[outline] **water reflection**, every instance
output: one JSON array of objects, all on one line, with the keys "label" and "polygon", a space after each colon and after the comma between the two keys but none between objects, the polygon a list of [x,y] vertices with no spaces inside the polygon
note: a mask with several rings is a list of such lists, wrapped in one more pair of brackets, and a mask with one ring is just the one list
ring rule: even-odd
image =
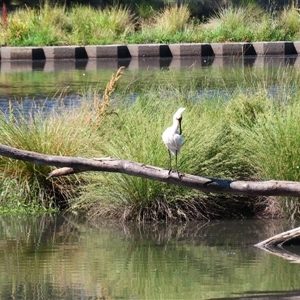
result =
[{"label": "water reflection", "polygon": [[127,225],[108,222],[90,223],[73,216],[42,216],[38,217],[26,216],[0,216],[0,251],[2,262],[0,266],[1,276],[0,299],[198,299],[243,297],[252,294],[252,298],[258,295],[271,295],[276,292],[283,294],[300,289],[300,266],[256,248],[253,245],[271,235],[288,229],[290,225],[282,220],[249,220],[186,224],[148,224],[141,226],[135,224]]},{"label": "water reflection", "polygon": [[6,60],[0,61],[0,72],[3,73],[37,71],[52,72],[54,71],[79,70],[91,71],[105,69],[118,69],[121,65],[129,69],[149,69],[176,68],[207,67],[257,67],[284,66],[288,65],[293,66],[300,66],[300,58],[296,55],[290,55],[288,56],[241,56],[219,57],[210,56],[206,57],[190,56],[192,57],[146,58],[105,59],[84,59],[70,60],[66,59],[56,60],[31,60],[33,61]]},{"label": "water reflection", "polygon": [[[7,113],[12,105],[14,113],[20,111],[29,114],[37,112],[47,113],[76,106],[82,101],[82,94],[89,100],[93,95],[94,90],[103,91],[112,74],[121,66],[127,67],[119,84],[119,88],[124,91],[120,97],[134,98],[138,92],[148,87],[150,81],[152,85],[158,86],[162,85],[178,87],[179,89],[200,91],[197,95],[194,94],[192,100],[197,101],[202,98],[215,99],[221,96],[226,99],[232,95],[232,90],[253,88],[262,83],[269,88],[272,98],[276,98],[279,93],[282,98],[291,96],[278,91],[278,87],[283,85],[277,73],[289,75],[285,81],[286,86],[295,84],[296,80],[290,79],[300,63],[298,56],[271,57],[250,56],[245,57],[200,57],[169,58],[102,60],[74,60],[30,61],[0,61],[0,110]],[[292,82],[287,83],[288,77]]]}]

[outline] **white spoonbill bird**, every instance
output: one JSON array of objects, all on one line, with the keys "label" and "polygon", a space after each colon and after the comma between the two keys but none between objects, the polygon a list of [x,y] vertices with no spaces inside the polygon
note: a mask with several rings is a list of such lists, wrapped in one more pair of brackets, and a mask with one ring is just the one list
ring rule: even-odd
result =
[{"label": "white spoonbill bird", "polygon": [[176,170],[178,174],[179,175],[177,163],[177,157],[179,153],[183,143],[181,124],[182,118],[182,114],[185,109],[186,108],[180,107],[176,112],[173,117],[173,125],[169,127],[164,131],[162,135],[162,139],[164,143],[168,149],[170,163],[169,174],[171,173],[172,169],[172,162],[171,153],[175,156],[176,168]]}]

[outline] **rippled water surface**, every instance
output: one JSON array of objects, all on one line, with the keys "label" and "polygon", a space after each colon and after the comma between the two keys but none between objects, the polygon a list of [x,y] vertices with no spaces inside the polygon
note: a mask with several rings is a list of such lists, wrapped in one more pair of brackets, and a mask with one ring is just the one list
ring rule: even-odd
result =
[{"label": "rippled water surface", "polygon": [[254,247],[254,244],[274,234],[290,228],[290,224],[282,220],[259,220],[217,221],[206,223],[182,224],[129,225],[108,223],[97,221],[89,223],[72,216],[61,215],[47,216],[0,216],[0,246],[1,264],[0,299],[210,299],[250,297],[252,299],[261,296],[270,299],[300,295],[300,265]]}]

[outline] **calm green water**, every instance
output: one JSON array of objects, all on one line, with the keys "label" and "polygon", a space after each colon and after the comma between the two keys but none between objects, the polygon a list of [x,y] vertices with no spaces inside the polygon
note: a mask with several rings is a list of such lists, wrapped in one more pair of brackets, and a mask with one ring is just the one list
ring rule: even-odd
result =
[{"label": "calm green water", "polygon": [[285,220],[260,220],[216,221],[208,223],[157,225],[135,225],[111,224],[99,221],[92,224],[72,216],[0,216],[0,253],[1,257],[0,272],[0,299],[198,299],[256,297],[264,295],[266,297],[300,295],[300,265],[268,253],[253,246],[257,242],[291,227]]}]

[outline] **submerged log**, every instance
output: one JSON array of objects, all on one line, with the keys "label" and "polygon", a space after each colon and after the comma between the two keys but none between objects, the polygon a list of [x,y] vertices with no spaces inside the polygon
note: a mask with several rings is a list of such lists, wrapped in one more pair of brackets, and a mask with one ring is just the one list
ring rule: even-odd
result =
[{"label": "submerged log", "polygon": [[256,247],[263,248],[273,249],[273,247],[278,247],[282,248],[283,246],[296,245],[300,245],[300,227],[297,227],[297,228],[286,231],[269,238],[255,245]]},{"label": "submerged log", "polygon": [[285,259],[290,261],[294,263],[300,263],[300,257],[299,253],[300,245],[300,227],[293,229],[281,233],[267,239],[255,245],[257,247],[267,252]]},{"label": "submerged log", "polygon": [[263,248],[261,248],[265,251],[272,254],[287,260],[294,263],[300,263],[300,255],[293,252],[298,248],[293,248],[289,247],[289,249],[285,249],[284,247],[269,246],[271,247]]},{"label": "submerged log", "polygon": [[95,158],[91,159],[85,158],[48,155],[35,152],[15,148],[0,144],[0,155],[11,158],[29,162],[39,165],[46,165],[60,167],[60,168],[52,171],[48,177],[64,176],[81,172],[92,171],[115,172],[159,181],[174,184],[199,190],[204,192],[238,194],[242,195],[259,196],[283,196],[300,197],[300,182],[284,181],[279,181],[273,180],[260,182],[252,181],[240,181],[202,177],[188,174],[174,172],[169,174],[168,170],[153,166],[139,163],[131,161],[108,157],[106,158]]}]

